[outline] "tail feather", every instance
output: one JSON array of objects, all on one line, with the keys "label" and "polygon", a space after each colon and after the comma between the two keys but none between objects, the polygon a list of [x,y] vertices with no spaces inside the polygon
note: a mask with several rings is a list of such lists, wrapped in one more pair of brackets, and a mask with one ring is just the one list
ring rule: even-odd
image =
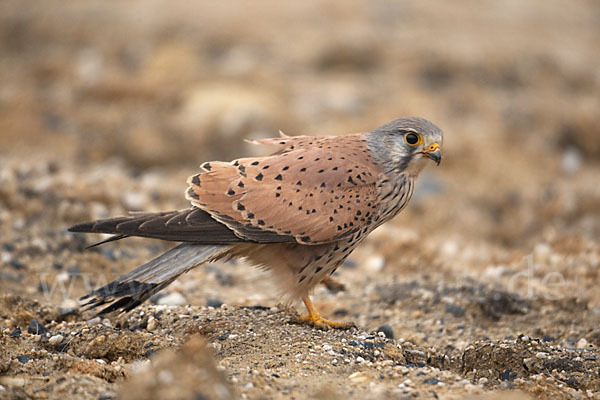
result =
[{"label": "tail feather", "polygon": [[108,306],[102,309],[98,314],[100,315],[119,310],[126,312],[136,307],[167,286],[184,273],[203,263],[220,258],[230,250],[230,246],[218,245],[207,245],[191,243],[182,243],[134,270],[120,277],[114,281],[83,296],[80,300],[89,300],[83,305],[91,309],[108,304]]}]

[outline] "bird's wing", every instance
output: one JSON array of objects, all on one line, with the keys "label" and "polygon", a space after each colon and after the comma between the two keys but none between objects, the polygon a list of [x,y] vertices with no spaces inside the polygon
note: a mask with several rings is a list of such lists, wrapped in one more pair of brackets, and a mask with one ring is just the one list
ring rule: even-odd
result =
[{"label": "bird's wing", "polygon": [[275,234],[294,239],[300,244],[319,244],[333,241],[352,234],[368,224],[377,207],[377,182],[382,171],[373,160],[364,135],[353,134],[339,137],[317,137],[303,136],[261,140],[254,143],[279,146],[279,150],[271,156],[239,159],[230,163],[208,162],[201,167],[206,171],[188,178],[189,185],[186,195],[193,205],[208,212],[216,219],[231,228],[238,236],[254,241],[266,234]]},{"label": "bird's wing", "polygon": [[[193,206],[189,209],[165,212],[151,213],[138,213],[128,216],[105,219],[77,224],[68,229],[72,232],[84,232],[113,234],[114,236],[94,244],[90,247],[131,236],[137,236],[183,242],[193,242],[207,244],[223,244],[244,242],[248,240],[237,235],[227,226],[211,217],[209,213]],[[255,241],[263,243],[294,241],[291,237],[287,238],[272,232],[263,231],[260,235],[255,235]]]}]

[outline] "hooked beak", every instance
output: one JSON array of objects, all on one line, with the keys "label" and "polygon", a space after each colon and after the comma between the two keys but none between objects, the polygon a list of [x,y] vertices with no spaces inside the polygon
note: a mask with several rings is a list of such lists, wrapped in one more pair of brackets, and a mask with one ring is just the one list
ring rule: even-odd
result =
[{"label": "hooked beak", "polygon": [[441,151],[440,146],[437,142],[432,144],[427,148],[427,149],[422,152],[424,156],[428,157],[432,160],[438,165],[440,164],[442,156],[441,155]]}]

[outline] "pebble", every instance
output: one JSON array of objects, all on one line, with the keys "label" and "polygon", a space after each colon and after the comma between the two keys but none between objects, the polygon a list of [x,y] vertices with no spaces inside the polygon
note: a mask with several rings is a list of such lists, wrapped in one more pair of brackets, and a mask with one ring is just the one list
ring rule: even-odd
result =
[{"label": "pebble", "polygon": [[41,323],[35,319],[33,319],[30,323],[28,327],[28,332],[32,334],[36,334],[40,335],[45,334],[49,332],[47,328]]},{"label": "pebble", "polygon": [[9,337],[14,338],[19,338],[21,335],[21,331],[20,327],[17,327],[16,329],[12,331],[9,335]]},{"label": "pebble", "polygon": [[220,300],[216,299],[208,299],[205,306],[208,307],[218,308],[222,306],[223,304],[224,303]]},{"label": "pebble", "polygon": [[355,372],[348,376],[348,380],[353,383],[359,383],[364,382],[368,380],[368,377],[364,374],[361,372]]},{"label": "pebble", "polygon": [[147,330],[152,331],[153,331],[158,327],[158,323],[156,319],[152,316],[148,319],[147,326]]},{"label": "pebble", "polygon": [[394,337],[394,332],[392,327],[388,324],[384,324],[377,328],[377,332],[384,335],[385,337],[389,339],[393,339]]},{"label": "pebble", "polygon": [[458,318],[462,317],[466,314],[464,308],[454,304],[448,304],[446,307],[446,312]]},{"label": "pebble", "polygon": [[185,298],[181,293],[177,292],[173,292],[160,298],[157,303],[159,305],[168,305],[177,306],[185,304],[187,302]]},{"label": "pebble", "polygon": [[576,346],[578,348],[587,348],[588,346],[588,341],[584,338],[582,338],[577,341]]},{"label": "pebble", "polygon": [[25,364],[30,360],[31,356],[29,355],[21,355],[16,357],[19,362],[23,364]]},{"label": "pebble", "polygon": [[385,266],[385,261],[384,257],[379,255],[369,257],[366,261],[365,266],[368,271],[375,273],[382,271]]},{"label": "pebble", "polygon": [[578,149],[574,147],[568,147],[564,152],[562,156],[562,168],[565,173],[569,175],[575,174],[581,167],[583,163],[583,157]]},{"label": "pebble", "polygon": [[64,339],[64,338],[61,334],[52,336],[49,338],[49,342],[50,344],[55,346],[61,343]]}]

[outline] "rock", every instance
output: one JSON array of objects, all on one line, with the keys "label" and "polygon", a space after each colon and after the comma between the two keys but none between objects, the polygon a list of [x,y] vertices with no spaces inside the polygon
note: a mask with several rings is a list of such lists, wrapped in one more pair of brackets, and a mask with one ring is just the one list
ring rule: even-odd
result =
[{"label": "rock", "polygon": [[63,336],[59,334],[60,335],[55,335],[50,337],[49,339],[49,343],[54,346],[55,346],[61,343],[64,339],[64,337]]},{"label": "rock", "polygon": [[59,310],[59,314],[61,318],[68,317],[66,316],[77,314],[79,311],[80,310],[76,307],[66,307],[68,308],[61,307]]},{"label": "rock", "polygon": [[578,172],[581,167],[583,162],[583,158],[580,151],[573,147],[568,147],[562,155],[562,168],[564,172],[568,175],[573,175]]},{"label": "rock", "polygon": [[28,332],[32,334],[44,335],[45,334],[49,332],[49,330],[41,323],[35,319],[33,319],[29,325],[28,328]]},{"label": "rock", "polygon": [[384,269],[385,265],[385,259],[383,256],[379,255],[373,255],[375,256],[370,256],[367,260],[365,264],[366,270],[372,273],[378,273],[380,272]]},{"label": "rock", "polygon": [[451,314],[455,317],[459,318],[464,316],[465,312],[464,308],[454,304],[448,304],[446,307],[446,312]]},{"label": "rock", "polygon": [[16,327],[9,335],[9,337],[14,338],[19,338],[21,335],[21,331],[20,327]]},{"label": "rock", "polygon": [[158,323],[156,319],[152,316],[150,317],[149,318],[147,324],[147,330],[152,331],[154,330],[158,327]]},{"label": "rock", "polygon": [[173,292],[160,298],[157,303],[157,304],[162,305],[169,305],[176,306],[185,304],[187,301],[183,295],[181,293],[177,292]]},{"label": "rock", "polygon": [[31,358],[31,356],[29,355],[21,355],[16,357],[19,362],[23,364],[26,364]]},{"label": "rock", "polygon": [[206,302],[206,307],[210,307],[219,308],[223,303],[223,302],[217,299],[208,299]]},{"label": "rock", "polygon": [[385,336],[385,337],[389,339],[393,339],[394,337],[394,332],[392,327],[388,324],[384,324],[379,327],[378,327],[376,331],[378,332],[382,332]]}]

